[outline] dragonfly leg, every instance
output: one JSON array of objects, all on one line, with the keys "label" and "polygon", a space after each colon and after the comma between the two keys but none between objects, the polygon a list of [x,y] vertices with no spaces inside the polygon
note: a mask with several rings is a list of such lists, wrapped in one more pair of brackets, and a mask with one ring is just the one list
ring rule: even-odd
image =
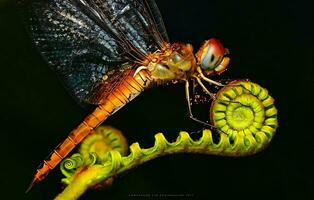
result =
[{"label": "dragonfly leg", "polygon": [[225,85],[221,83],[210,79],[205,76],[202,71],[201,68],[198,67],[197,70],[201,79],[202,79],[210,84],[213,84],[220,87],[224,87]]},{"label": "dragonfly leg", "polygon": [[146,70],[149,69],[145,66],[141,66],[139,67],[138,67],[133,76],[134,77],[138,75],[142,70]]},{"label": "dragonfly leg", "polygon": [[215,100],[216,99],[216,95],[208,90],[202,82],[201,79],[195,76],[194,78],[196,79],[198,83],[201,87],[205,93],[211,97],[211,99]]},{"label": "dragonfly leg", "polygon": [[186,98],[188,106],[188,110],[190,119],[205,126],[223,133],[226,135],[229,135],[223,131],[215,126],[210,124],[211,123],[207,122],[197,119],[199,118],[194,117],[193,113],[192,112],[191,102],[189,90],[189,82],[190,81],[186,80],[185,88]]},{"label": "dragonfly leg", "polygon": [[185,85],[186,101],[187,99],[188,110],[190,119],[205,126],[212,128],[216,128],[215,129],[217,128],[207,122],[200,120],[195,117],[194,116],[192,112],[191,102],[190,95],[190,90],[189,92],[190,85],[188,80],[186,80]]},{"label": "dragonfly leg", "polygon": [[229,103],[234,103],[241,104],[243,106],[247,106],[245,105],[244,105],[240,102],[231,100],[225,100],[217,99],[215,94],[209,91],[203,83],[200,78],[195,76],[194,78],[196,79],[198,83],[206,94],[210,96],[212,100],[217,100],[221,102],[231,104]]}]

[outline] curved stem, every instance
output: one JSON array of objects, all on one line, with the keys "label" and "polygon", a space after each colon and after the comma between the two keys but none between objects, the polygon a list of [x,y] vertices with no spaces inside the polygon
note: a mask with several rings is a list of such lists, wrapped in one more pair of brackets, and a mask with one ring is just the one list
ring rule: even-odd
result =
[{"label": "curved stem", "polygon": [[84,168],[84,169],[76,173],[72,181],[64,191],[55,198],[57,200],[72,200],[79,198],[86,190],[92,186],[102,182],[111,177],[122,173],[132,169],[144,163],[159,157],[167,155],[183,153],[194,153],[225,156],[245,156],[257,153],[265,143],[269,143],[270,139],[266,138],[255,147],[245,142],[245,137],[241,136],[239,138],[234,144],[230,144],[229,138],[225,135],[222,136],[217,144],[213,140],[212,134],[210,130],[204,130],[202,138],[198,141],[193,141],[187,132],[181,132],[176,142],[170,143],[165,139],[164,135],[160,133],[155,136],[156,141],[154,147],[147,149],[141,149],[138,143],[136,143],[130,146],[131,151],[130,156],[122,157],[120,153],[116,151],[109,152],[110,158],[107,162],[102,165],[96,165]]},{"label": "curved stem", "polygon": [[[217,96],[218,100],[214,101],[211,110],[212,116],[212,120],[215,126],[221,129],[218,140],[214,140],[211,130],[204,130],[202,136],[199,140],[194,141],[187,132],[181,132],[176,141],[172,143],[168,142],[162,133],[155,135],[155,145],[148,149],[142,149],[138,143],[135,143],[130,146],[130,155],[124,156],[119,152],[115,150],[109,151],[107,158],[103,163],[90,166],[79,169],[71,179],[66,189],[55,198],[57,200],[74,200],[79,198],[86,190],[111,178],[134,168],[146,162],[162,156],[183,153],[192,153],[235,157],[252,155],[261,151],[268,146],[274,135],[278,125],[277,116],[277,111],[274,105],[274,101],[269,95],[267,91],[256,84],[244,81],[238,81],[220,91]],[[228,106],[228,101],[235,100],[241,102],[237,105],[231,102]],[[251,94],[247,94],[249,90]]]}]

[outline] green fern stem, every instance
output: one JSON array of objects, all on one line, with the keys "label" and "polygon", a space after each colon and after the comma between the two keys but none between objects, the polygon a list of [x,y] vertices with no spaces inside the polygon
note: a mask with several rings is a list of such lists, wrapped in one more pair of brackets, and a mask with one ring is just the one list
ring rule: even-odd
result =
[{"label": "green fern stem", "polygon": [[183,153],[192,153],[235,157],[252,155],[264,149],[271,141],[278,125],[277,118],[277,111],[275,107],[273,98],[268,94],[267,90],[254,83],[246,81],[236,81],[222,89],[217,95],[217,99],[212,103],[211,110],[211,118],[212,122],[219,130],[218,138],[213,136],[211,130],[204,130],[202,136],[199,140],[194,141],[187,132],[181,132],[175,142],[169,142],[162,133],[155,135],[155,145],[147,149],[142,149],[138,143],[135,143],[130,146],[130,154],[126,156],[121,155],[121,152],[114,150],[107,152],[106,159],[101,162],[91,165],[79,168],[73,176],[67,179],[69,184],[62,193],[58,195],[55,199],[60,200],[74,200],[79,198],[87,189],[105,181],[122,173],[130,170],[149,161],[162,156]]}]

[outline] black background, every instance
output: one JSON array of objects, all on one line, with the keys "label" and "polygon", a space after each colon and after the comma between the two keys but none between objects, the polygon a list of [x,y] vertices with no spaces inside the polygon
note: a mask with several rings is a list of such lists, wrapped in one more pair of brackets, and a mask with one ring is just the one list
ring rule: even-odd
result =
[{"label": "black background", "polygon": [[[244,158],[229,158],[199,155],[177,155],[160,158],[144,165],[115,180],[113,185],[108,191],[89,191],[80,199],[143,199],[138,197],[129,197],[133,194],[192,194],[194,197],[167,197],[154,199],[229,199],[239,197],[243,199],[253,198],[308,199],[314,190],[313,177],[313,94],[313,35],[312,6],[311,1],[232,1],[196,0],[192,1],[172,0],[157,0],[172,41],[180,41],[192,43],[197,49],[204,40],[213,37],[219,38],[231,51],[232,62],[228,71],[221,77],[213,77],[218,80],[222,78],[249,78],[267,88],[275,99],[279,113],[280,127],[270,147],[258,155]],[[76,104],[63,87],[56,76],[45,63],[31,43],[12,3],[2,0],[0,15],[0,77],[1,113],[0,117],[1,129],[1,191],[1,199],[52,199],[61,189],[59,169],[54,170],[42,183],[38,185],[28,194],[23,194],[37,165],[88,113]],[[156,88],[147,91],[105,122],[122,130],[131,143],[138,141],[145,148],[153,145],[155,133],[162,132],[170,139],[176,138],[180,130],[193,131],[202,130],[201,126],[188,119],[182,84]]]}]

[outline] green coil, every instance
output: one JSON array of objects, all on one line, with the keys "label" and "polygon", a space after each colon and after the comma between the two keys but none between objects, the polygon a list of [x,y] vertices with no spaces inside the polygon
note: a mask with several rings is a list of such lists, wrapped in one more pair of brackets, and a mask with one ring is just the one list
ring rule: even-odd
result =
[{"label": "green coil", "polygon": [[86,163],[90,164],[94,161],[94,157],[91,161],[90,158],[91,153],[96,156],[97,160],[96,162],[99,163],[104,163],[108,158],[108,152],[113,150],[117,151],[123,155],[127,153],[128,149],[127,140],[119,130],[109,126],[101,126],[96,129],[95,129],[93,134],[92,134],[84,140],[80,146],[79,152],[85,158],[86,162]]},{"label": "green coil", "polygon": [[76,170],[84,165],[84,160],[81,154],[77,153],[75,154],[74,154],[69,158],[64,159],[61,163],[60,166],[61,171],[65,176],[67,178],[71,177],[76,171]]},{"label": "green coil", "polygon": [[257,84],[247,81],[234,81],[217,93],[217,100],[213,101],[211,108],[211,120],[213,125],[218,128],[220,135],[225,135],[228,137],[230,145],[235,147],[235,146],[244,144],[243,149],[234,152],[231,156],[252,154],[262,150],[269,144],[273,137],[278,126],[277,114],[277,110],[274,104],[274,99],[269,95],[268,91]]},{"label": "green coil", "polygon": [[81,147],[80,155],[95,153],[98,161],[78,173],[67,181],[68,187],[60,194],[56,198],[57,200],[62,199],[78,199],[87,189],[96,186],[109,185],[113,182],[113,177],[130,170],[149,161],[161,156],[183,153],[192,153],[235,157],[252,155],[257,153],[266,148],[273,138],[278,127],[277,110],[274,104],[274,99],[269,95],[268,91],[257,84],[247,81],[234,81],[219,91],[216,96],[217,98],[212,103],[210,110],[210,116],[213,126],[218,130],[217,133],[213,133],[209,130],[204,130],[201,138],[197,140],[193,140],[187,132],[181,132],[175,142],[169,142],[162,133],[155,135],[155,144],[153,147],[146,149],[141,148],[139,143],[135,143],[130,146],[130,154],[126,156],[126,141],[120,132],[115,134],[109,129],[102,127],[96,130],[94,134],[85,139]]}]

